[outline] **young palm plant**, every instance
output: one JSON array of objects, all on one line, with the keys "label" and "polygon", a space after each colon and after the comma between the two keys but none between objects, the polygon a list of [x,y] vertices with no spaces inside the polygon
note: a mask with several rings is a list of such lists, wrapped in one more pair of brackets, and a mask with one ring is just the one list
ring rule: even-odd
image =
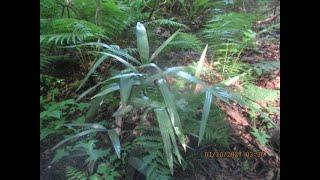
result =
[{"label": "young palm plant", "polygon": [[[102,86],[102,90],[90,99],[97,99],[99,104],[103,103],[108,94],[116,91],[120,91],[120,101],[118,110],[112,115],[116,120],[118,127],[112,130],[108,130],[100,126],[87,124],[82,126],[92,127],[94,130],[88,130],[63,141],[59,146],[72,138],[81,136],[98,131],[104,131],[108,132],[118,156],[120,158],[120,146],[119,137],[115,137],[116,133],[119,135],[121,131],[122,118],[135,108],[142,107],[146,107],[155,114],[156,121],[160,129],[163,145],[163,149],[170,172],[173,173],[175,158],[181,165],[182,159],[179,148],[181,146],[185,152],[187,147],[185,134],[187,133],[183,131],[180,118],[176,106],[175,98],[170,89],[170,84],[167,80],[169,77],[182,79],[189,83],[194,83],[201,87],[200,93],[205,93],[205,97],[203,111],[200,123],[198,137],[198,144],[199,146],[203,138],[212,102],[214,96],[228,103],[230,100],[234,100],[237,98],[223,88],[222,84],[218,84],[213,86],[208,86],[198,78],[203,64],[207,48],[204,49],[195,72],[186,67],[172,67],[165,70],[160,69],[153,61],[161,52],[175,37],[179,32],[178,30],[170,37],[150,56],[148,37],[144,25],[138,22],[136,28],[137,44],[140,60],[138,60],[119,48],[115,48],[111,46],[101,43],[87,43],[82,45],[90,45],[102,47],[102,51],[97,52],[103,56],[95,63],[83,82],[84,83],[88,78],[97,68],[101,63],[110,57],[126,67],[118,74],[101,82],[90,88],[80,95],[78,100],[93,92],[97,87]],[[154,97],[154,94],[162,94],[159,96]],[[136,169],[141,170],[141,168],[135,167]],[[196,86],[190,86],[192,89]]]}]

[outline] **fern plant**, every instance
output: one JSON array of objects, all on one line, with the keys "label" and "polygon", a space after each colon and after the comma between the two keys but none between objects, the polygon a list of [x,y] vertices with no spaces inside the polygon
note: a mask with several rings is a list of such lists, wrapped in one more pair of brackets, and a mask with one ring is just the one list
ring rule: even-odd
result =
[{"label": "fern plant", "polygon": [[74,167],[70,166],[67,166],[66,168],[66,172],[67,180],[87,180],[87,176],[81,171],[80,171]]},{"label": "fern plant", "polygon": [[199,38],[195,35],[189,33],[179,32],[179,34],[169,43],[168,48],[169,50],[172,49],[188,50],[192,50],[200,53],[202,50],[203,44]]},{"label": "fern plant", "polygon": [[214,48],[217,55],[223,56],[226,50],[227,45],[233,52],[232,53],[236,54],[245,46],[249,45],[251,41],[254,37],[253,31],[250,31],[252,24],[256,17],[251,14],[245,13],[228,13],[224,14],[216,15],[210,20],[208,22],[202,30],[200,34],[202,34],[204,38],[208,40],[209,44]]},{"label": "fern plant", "polygon": [[100,38],[104,37],[104,30],[97,26],[89,22],[83,20],[79,20],[70,18],[64,19],[40,19],[40,33],[41,31],[40,39],[40,44],[44,43],[45,44],[49,44],[53,42],[55,44],[65,45],[69,44],[75,44],[77,43]]},{"label": "fern plant", "polygon": [[[163,143],[161,139],[161,134],[160,129],[154,126],[147,127],[141,123],[138,129],[137,129],[139,134],[143,135],[138,137],[134,140],[135,147],[134,145],[131,155],[132,154],[129,158],[128,163],[137,170],[141,173],[146,176],[146,178],[151,180],[154,179],[171,179],[171,171],[167,163],[166,154],[163,149]],[[179,164],[177,156],[173,156],[173,160],[175,164]]]}]

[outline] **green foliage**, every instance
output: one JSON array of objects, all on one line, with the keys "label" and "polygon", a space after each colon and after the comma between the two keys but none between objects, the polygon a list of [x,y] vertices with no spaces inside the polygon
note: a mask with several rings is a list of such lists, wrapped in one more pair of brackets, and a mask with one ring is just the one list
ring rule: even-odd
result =
[{"label": "green foliage", "polygon": [[254,66],[253,70],[254,68],[255,73],[259,76],[269,73],[275,70],[280,68],[280,61],[261,61],[263,62],[256,63],[252,66]]},{"label": "green foliage", "polygon": [[112,168],[108,167],[107,164],[103,163],[98,166],[97,173],[90,177],[90,180],[94,180],[96,179],[98,180],[102,178],[107,179],[113,180],[120,176],[120,174]]},{"label": "green foliage", "polygon": [[[96,148],[96,145],[97,141],[95,140],[90,140],[86,141],[78,141],[75,145],[71,146],[67,146],[62,149],[58,149],[55,154],[54,158],[51,163],[59,162],[63,158],[79,157],[80,156],[85,157],[85,164],[86,164],[88,168],[89,174],[93,175],[94,174],[96,165],[99,164],[97,172],[100,176],[117,175],[112,171],[116,170],[114,169],[119,166],[119,163],[116,163],[117,158],[116,155],[112,154],[110,148],[99,148],[101,149]],[[103,167],[99,167],[102,166],[108,166],[106,165],[110,166],[110,169],[106,169]]]},{"label": "green foliage", "polygon": [[[187,148],[193,149],[194,137],[199,145],[211,143],[228,148],[228,126],[224,120],[224,114],[215,103],[217,99],[229,104],[234,101],[243,106],[249,106],[252,117],[258,113],[262,123],[272,124],[268,113],[277,111],[271,106],[263,107],[256,102],[263,100],[273,100],[279,95],[276,91],[250,86],[253,76],[267,73],[279,67],[276,62],[260,63],[252,65],[240,62],[241,53],[247,48],[254,47],[255,34],[251,29],[256,16],[252,14],[234,12],[222,14],[237,6],[240,1],[190,0],[169,1],[131,0],[116,1],[112,0],[59,0],[55,1],[41,0],[40,39],[40,66],[42,71],[53,62],[72,58],[91,61],[85,66],[90,68],[77,91],[89,84],[97,83],[80,94],[76,101],[72,99],[55,103],[59,91],[58,82],[46,77],[41,79],[42,96],[40,96],[41,111],[40,115],[41,141],[53,134],[68,134],[50,150],[57,150],[52,162],[53,164],[66,158],[85,157],[86,170],[82,171],[69,165],[66,170],[67,179],[88,179],[93,180],[122,178],[129,165],[145,175],[147,179],[171,179],[177,168],[185,169],[189,164],[183,159]],[[166,56],[160,56],[174,50],[191,50],[200,53],[204,46],[201,40],[207,41],[210,46],[206,46],[199,61],[194,68],[186,67],[171,67],[164,70],[152,62]],[[214,53],[214,65],[227,80],[213,85],[208,85],[200,79],[201,75],[209,75],[203,66],[207,49],[210,54],[213,47]],[[255,122],[252,133],[263,146],[267,144],[269,137],[263,127],[256,128]],[[228,89],[230,85],[239,79],[246,89],[240,92],[242,98]],[[172,36],[165,40],[154,34],[154,30],[158,32],[159,28]],[[106,146],[98,141],[97,133],[103,133],[109,137]],[[113,61],[111,69],[103,70],[105,61]],[[90,104],[78,102],[88,96],[92,97]],[[135,135],[132,144],[128,142],[128,129],[130,134],[129,139]],[[154,42],[154,38],[158,38],[154,46],[150,46],[149,42]],[[136,127],[136,115],[141,123]],[[120,128],[118,124],[119,118],[124,125]],[[194,34],[197,28],[202,28],[200,33]],[[132,28],[137,21],[145,23],[137,23],[136,29]],[[168,17],[168,13],[179,17]],[[129,48],[120,48],[120,46],[129,46]],[[214,17],[207,22],[209,16]],[[144,25],[148,27],[148,35]],[[49,87],[54,84],[55,89]],[[101,68],[103,75],[99,74]],[[202,25],[207,20],[206,26]],[[137,43],[136,48],[132,43]],[[89,124],[89,120],[95,124]]]},{"label": "green foliage", "polygon": [[65,60],[69,60],[71,59],[67,54],[62,54],[63,50],[56,47],[67,45],[71,45],[76,44],[82,42],[90,41],[94,41],[102,38],[106,38],[104,35],[104,30],[96,25],[86,21],[82,20],[75,19],[69,18],[65,18],[61,19],[40,19],[40,70],[44,70],[47,67],[53,62]]},{"label": "green foliage", "polygon": [[252,24],[256,17],[251,14],[245,13],[235,13],[231,13],[216,15],[210,20],[209,20],[205,26],[201,31],[201,33],[205,39],[207,39],[209,44],[213,47],[217,55],[218,56],[225,53],[227,49],[231,49],[231,53],[237,54],[242,48],[247,46],[251,43],[253,38],[254,38],[254,34],[251,30]]},{"label": "green foliage", "polygon": [[89,104],[85,103],[76,103],[73,99],[69,99],[60,102],[56,102],[46,103],[43,107],[42,105],[43,110],[40,114],[40,126],[41,132],[40,137],[40,141],[52,134],[59,134],[64,132],[64,125],[68,120],[68,116],[73,113],[77,111],[82,111],[88,108]]},{"label": "green foliage", "polygon": [[40,17],[43,18],[55,18],[59,16],[61,12],[61,5],[58,3],[63,3],[63,0],[55,0],[57,1],[49,0],[40,0]]},{"label": "green foliage", "polygon": [[241,170],[244,172],[248,172],[246,171],[250,170],[250,164],[248,160],[245,160],[241,166]]},{"label": "green foliage", "polygon": [[[72,127],[81,127],[86,129],[88,129],[74,135],[69,136],[64,139],[54,146],[51,150],[54,150],[68,142],[79,138],[84,136],[98,132],[107,132],[108,134],[115,151],[115,153],[119,159],[120,157],[120,148],[121,150],[120,141],[118,135],[115,131],[114,129],[107,129],[101,125],[99,124],[68,124],[64,125],[71,129],[75,129]],[[92,172],[94,165],[95,161],[90,161],[90,163],[94,163],[90,165],[90,171]]]},{"label": "green foliage", "polygon": [[66,171],[66,175],[68,180],[88,180],[86,179],[93,180],[99,180],[103,179],[110,180],[115,180],[116,178],[116,177],[120,176],[118,172],[113,169],[115,168],[110,168],[106,163],[102,163],[98,165],[97,172],[92,175],[88,177],[87,177],[85,173],[71,166],[67,166]]},{"label": "green foliage", "polygon": [[[135,156],[131,156],[128,161],[130,165],[140,172],[145,175],[148,180],[155,179],[171,179],[171,171],[168,165],[167,156],[163,149],[164,145],[162,139],[161,141],[161,136],[160,129],[156,127],[147,127],[142,124],[138,128],[139,133],[144,134],[136,138],[134,142],[135,145],[133,151]],[[178,164],[178,156],[172,156],[173,165]]]},{"label": "green foliage", "polygon": [[250,99],[250,100],[257,101],[272,101],[276,100],[279,96],[279,90],[266,89],[266,88],[259,87],[255,85],[251,84],[246,86],[241,94],[243,94],[241,95]]},{"label": "green foliage", "polygon": [[63,45],[70,44],[75,44],[79,42],[89,41],[103,37],[104,31],[99,27],[87,21],[74,19],[70,18],[63,19],[40,19],[40,43],[46,45],[51,43]]},{"label": "green foliage", "polygon": [[158,47],[151,56],[149,60],[149,62],[152,62],[160,53],[164,48],[166,48],[169,43],[178,35],[179,31],[179,30],[177,31],[173,34],[165,41],[164,40],[163,44],[160,44],[162,45]]},{"label": "green foliage", "polygon": [[203,48],[203,44],[197,36],[189,33],[179,32],[175,38],[169,43],[168,48],[168,49],[179,50],[193,50],[197,52],[201,52],[202,48]]},{"label": "green foliage", "polygon": [[85,174],[81,171],[80,171],[77,169],[71,166],[67,166],[66,171],[67,180],[87,180],[87,178]]},{"label": "green foliage", "polygon": [[78,13],[77,17],[80,19],[83,19],[93,23],[101,27],[103,27],[108,37],[115,37],[123,32],[129,22],[129,18],[127,13],[123,10],[125,10],[123,6],[118,5],[116,1],[112,0],[105,1],[103,0],[91,1],[93,0],[74,0],[73,2],[73,6],[77,9]]},{"label": "green foliage", "polygon": [[40,74],[40,94],[43,95],[50,95],[52,101],[55,101],[55,98],[57,94],[53,92],[57,91],[56,87],[57,88],[61,88],[61,85],[62,87],[64,83],[63,79],[61,79],[46,75],[42,74]]},{"label": "green foliage", "polygon": [[267,144],[268,140],[270,137],[265,131],[262,131],[254,128],[252,132],[251,133],[252,135],[256,137],[259,142],[264,146]]},{"label": "green foliage", "polygon": [[184,17],[183,18],[183,19],[188,20],[190,24],[190,22],[195,22],[200,21],[202,20],[198,17],[206,16],[209,14],[208,11],[212,7],[217,3],[215,0],[179,0],[178,3],[179,1],[178,5],[180,10],[179,14]]},{"label": "green foliage", "polygon": [[239,61],[236,60],[238,59],[232,59],[232,57],[228,56],[224,60],[220,60],[224,62],[218,62],[214,63],[215,67],[219,70],[225,79],[231,78],[233,77],[240,76],[240,80],[243,85],[252,84],[252,83],[254,79],[254,71],[251,65],[250,64]]},{"label": "green foliage", "polygon": [[173,174],[173,159],[172,152],[175,152],[176,156],[177,156],[180,163],[181,163],[181,156],[179,152],[178,147],[176,143],[175,136],[173,130],[171,126],[170,119],[166,110],[164,109],[155,109],[155,114],[156,114],[160,129],[164,145],[164,149],[166,156],[167,161],[170,169],[171,174]]},{"label": "green foliage", "polygon": [[[191,92],[186,92],[182,94],[179,93],[175,94],[177,97],[177,105],[179,114],[182,120],[183,128],[189,134],[193,136],[198,137],[201,122],[200,118],[203,112],[198,110],[204,106],[204,103],[201,101],[205,98],[205,94],[195,95]],[[224,147],[228,147],[228,138],[229,128],[227,124],[224,119],[224,114],[217,105],[212,102],[208,116],[208,119],[205,128],[202,144],[213,143],[219,144]]]},{"label": "green foliage", "polygon": [[[209,87],[199,79],[190,74],[185,67],[174,67],[163,71],[156,65],[152,63],[144,64],[140,66],[134,66],[123,58],[109,53],[102,53],[109,56],[110,56],[125,65],[127,68],[112,77],[98,83],[98,84],[107,84],[106,88],[97,93],[93,98],[103,97],[116,90],[120,90],[120,105],[117,111],[113,115],[113,117],[123,117],[134,108],[139,108],[141,105],[150,107],[155,113],[160,129],[162,139],[164,156],[171,173],[173,174],[174,155],[181,165],[181,157],[175,137],[182,146],[185,151],[186,149],[186,144],[184,132],[181,122],[181,119],[176,107],[175,99],[174,95],[170,89],[170,84],[165,79],[170,77],[183,79],[186,83],[195,83],[203,86],[207,96],[206,104],[211,104],[211,98],[214,96],[225,101],[234,100],[232,95],[224,92],[222,88],[218,90],[216,87]],[[158,48],[148,61],[152,61],[178,33],[175,33]],[[198,125],[197,133],[201,130],[200,137],[207,136],[213,139],[215,138],[206,133],[205,130],[206,123],[202,123],[201,127]],[[202,118],[203,122],[207,121],[210,109],[206,108]],[[145,73],[144,68],[154,68],[157,72]],[[117,80],[116,83],[108,83],[112,80]],[[117,88],[110,90],[111,87],[117,87]],[[159,94],[154,97],[154,93]],[[99,100],[101,103],[103,98]],[[151,88],[153,92],[150,91]]]},{"label": "green foliage", "polygon": [[140,58],[145,65],[149,60],[149,45],[147,33],[145,27],[139,22],[138,22],[136,27],[137,45],[138,50],[140,57]]}]

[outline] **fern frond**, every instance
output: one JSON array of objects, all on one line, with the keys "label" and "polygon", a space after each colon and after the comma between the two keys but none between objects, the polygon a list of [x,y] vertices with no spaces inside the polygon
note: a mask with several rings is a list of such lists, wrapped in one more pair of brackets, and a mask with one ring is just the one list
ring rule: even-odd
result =
[{"label": "fern frond", "polygon": [[177,36],[169,43],[168,48],[168,49],[170,48],[186,50],[193,50],[197,52],[201,52],[203,44],[197,36],[192,34],[181,32],[179,32]]},{"label": "fern frond", "polygon": [[[243,13],[229,13],[225,14],[215,15],[211,20],[210,19],[200,33],[204,38],[208,40],[209,45],[215,48],[216,52],[219,49],[225,49],[228,45],[230,50],[235,48],[239,50],[239,46],[245,43],[246,34],[247,30],[250,30],[253,23],[256,17],[251,14]],[[230,44],[223,44],[228,43]]]},{"label": "fern frond", "polygon": [[67,180],[87,180],[87,178],[85,174],[83,174],[85,173],[71,166],[67,166],[66,168],[66,172]]},{"label": "fern frond", "polygon": [[76,44],[80,42],[82,42],[97,39],[103,37],[104,31],[99,27],[89,22],[83,20],[79,20],[70,18],[65,18],[67,19],[41,19],[40,22],[41,27],[40,30],[41,33],[40,38],[40,44],[49,44],[53,42],[55,44],[65,45]]},{"label": "fern frond", "polygon": [[113,37],[115,38],[124,31],[127,26],[129,22],[129,13],[126,13],[126,8],[124,4],[120,5],[119,5],[117,1],[112,0],[104,1],[98,0],[100,1],[84,0],[73,0],[74,7],[78,10],[80,19],[84,19],[97,25],[104,28],[105,31],[108,36],[109,37]]},{"label": "fern frond", "polygon": [[[162,139],[161,134],[158,127],[154,126],[148,127],[145,126],[141,123],[138,128],[139,132],[143,134],[134,140],[134,144],[138,145],[137,148],[140,152],[134,157],[129,158],[129,164],[146,176],[146,180],[161,179],[172,179],[171,171],[168,165],[166,153],[164,151],[164,143]],[[174,166],[179,166],[180,162],[179,161],[179,157],[174,152],[172,158]],[[184,161],[182,158],[181,160],[183,163]],[[173,132],[170,133],[173,134]],[[170,136],[169,139],[170,142]],[[171,150],[174,151],[174,149]]]}]

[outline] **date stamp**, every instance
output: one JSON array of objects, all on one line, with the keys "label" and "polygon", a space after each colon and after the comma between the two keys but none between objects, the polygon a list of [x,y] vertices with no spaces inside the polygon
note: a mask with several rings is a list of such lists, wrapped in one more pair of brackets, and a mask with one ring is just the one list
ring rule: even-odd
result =
[{"label": "date stamp", "polygon": [[262,152],[243,151],[233,151],[227,152],[229,151],[223,152],[225,151],[218,152],[212,151],[214,152],[209,151],[205,151],[204,154],[205,158],[238,158],[242,157],[249,158],[262,158],[266,156],[267,154],[265,152],[261,151]]}]

